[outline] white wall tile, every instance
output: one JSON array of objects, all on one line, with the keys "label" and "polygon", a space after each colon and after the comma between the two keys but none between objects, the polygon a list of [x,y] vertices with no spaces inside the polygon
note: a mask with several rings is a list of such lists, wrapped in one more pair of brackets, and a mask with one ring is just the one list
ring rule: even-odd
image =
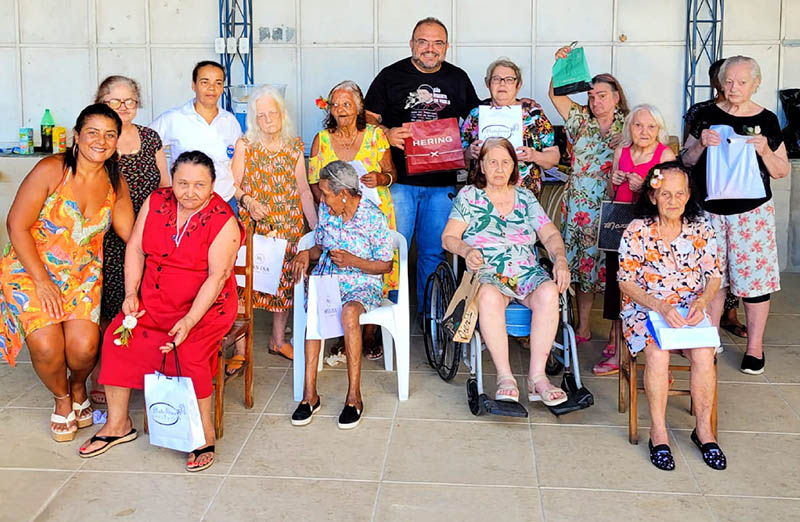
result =
[{"label": "white wall tile", "polygon": [[301,39],[303,44],[324,43],[373,43],[373,0],[350,0],[345,3],[334,4],[329,0],[303,0],[301,4]]},{"label": "white wall tile", "polygon": [[133,122],[146,126],[153,119],[152,106],[152,99],[147,78],[147,70],[149,65],[145,47],[138,48],[124,47],[122,48],[98,48],[98,84],[111,75],[122,75],[134,79],[139,84],[141,92],[141,103],[137,110],[137,115]]},{"label": "white wall tile", "polygon": [[564,0],[560,1],[538,1],[536,16],[536,36],[538,42],[563,42],[567,44],[574,40],[585,42],[602,42],[612,39],[613,0]]},{"label": "white wall tile", "polygon": [[155,117],[170,108],[183,104],[194,96],[191,86],[191,73],[194,66],[200,60],[216,60],[213,50],[195,49],[162,49],[154,48],[151,52],[152,65],[153,95],[152,113]]},{"label": "white wall tile", "polygon": [[781,0],[725,0],[724,31],[724,40],[732,42],[744,40],[761,40],[778,39],[780,34],[780,24]]},{"label": "white wall tile", "polygon": [[[378,50],[378,58],[377,71],[379,71],[385,67],[402,59],[410,56],[410,49],[407,45],[402,47],[380,47]],[[447,60],[450,61],[450,59],[452,52],[448,52]]]},{"label": "white wall tile", "polygon": [[520,97],[531,97],[532,92],[531,75],[531,52],[530,47],[461,47],[459,51],[458,65],[468,73],[478,96],[482,99],[488,98],[490,94],[484,80],[487,66],[499,57],[504,56],[510,59],[522,69],[523,84],[519,94]]},{"label": "white wall tile", "polygon": [[206,0],[150,0],[150,29],[151,43],[172,43],[191,44],[202,43],[207,44],[213,48],[214,39],[219,36],[219,7],[218,2]]},{"label": "white wall tile", "polygon": [[297,28],[295,2],[290,0],[282,1],[259,1],[253,2],[253,29],[255,37],[254,44],[293,43],[297,41]]},{"label": "white wall tile", "polygon": [[487,0],[459,0],[457,14],[457,42],[530,42],[532,38],[532,8],[530,0],[492,0],[491,8],[487,8]]},{"label": "white wall tile", "polygon": [[[294,123],[295,130],[299,135],[300,129],[299,97],[297,79],[297,69],[296,50],[292,48],[279,48],[259,47],[254,50],[254,57],[255,83],[286,84],[286,96],[287,110]],[[316,108],[303,107],[307,110],[313,110]]]},{"label": "white wall tile", "polygon": [[451,34],[449,39],[453,41],[452,34],[453,30],[451,0],[378,0],[378,13],[379,43],[407,43],[411,38],[411,33],[416,23],[421,19],[428,17],[435,17],[443,22]]},{"label": "white wall tile", "polygon": [[800,39],[800,3],[795,0],[789,0],[784,3],[783,7],[782,16],[784,17],[785,31],[785,37],[788,39]]},{"label": "white wall tile", "polygon": [[87,0],[36,0],[36,1],[19,1],[21,34],[21,42],[26,43],[61,43],[88,44],[88,24],[90,19],[94,23],[94,14],[89,15]]},{"label": "white wall tile", "polygon": [[646,2],[639,0],[618,0],[618,15],[617,34],[613,35],[614,39],[618,40],[620,34],[625,34],[628,42],[657,41],[667,41],[684,42],[686,29],[686,11],[681,2],[672,1]]},{"label": "white wall tile", "polygon": [[782,88],[800,88],[800,47],[784,47],[783,52],[783,79]]},{"label": "white wall tile", "polygon": [[146,43],[146,19],[145,0],[127,0],[123,2],[113,2],[101,1],[97,2],[97,31],[98,41],[104,43]]},{"label": "white wall tile", "polygon": [[15,18],[14,13],[14,0],[0,0],[0,13],[4,13],[0,17],[0,43],[14,43],[16,38]]},{"label": "white wall tile", "polygon": [[45,109],[49,108],[57,125],[71,129],[80,111],[92,102],[95,86],[91,84],[91,75],[88,49],[23,48],[22,52],[23,72],[23,86],[24,126],[33,127],[36,136],[35,141],[39,144],[39,128]]},{"label": "white wall tile", "polygon": [[4,48],[0,50],[0,70],[5,71],[0,77],[0,112],[3,116],[0,120],[0,141],[17,141],[20,124],[22,120],[21,110],[18,100],[18,71],[16,55],[16,50],[12,48]]},{"label": "white wall tile", "polygon": [[[730,56],[739,55],[748,56],[756,60],[759,64],[762,75],[762,81],[758,90],[752,97],[753,101],[777,113],[777,102],[778,98],[777,94],[778,82],[778,45],[731,45],[723,44],[723,56]],[[789,62],[784,65],[787,67]]]}]

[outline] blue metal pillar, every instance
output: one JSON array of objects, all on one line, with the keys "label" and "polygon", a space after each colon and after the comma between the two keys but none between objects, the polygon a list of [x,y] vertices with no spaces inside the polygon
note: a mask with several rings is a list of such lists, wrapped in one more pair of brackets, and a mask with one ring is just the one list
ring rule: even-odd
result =
[{"label": "blue metal pillar", "polygon": [[[242,83],[246,85],[252,85],[254,79],[253,54],[252,0],[219,0],[219,17],[220,23],[219,36],[224,39],[226,46],[225,52],[219,54],[219,60],[225,71],[226,77],[226,88],[223,97],[223,107],[231,111],[231,98],[229,89],[232,79],[232,72],[240,67],[243,72],[242,77]],[[237,49],[232,53],[228,53],[227,44],[230,38],[235,39]],[[239,44],[242,39],[247,39],[247,53],[240,52]]]},{"label": "blue metal pillar", "polygon": [[699,94],[703,100],[711,98],[704,93],[709,92],[711,87],[708,82],[708,68],[713,62],[722,57],[723,29],[724,0],[687,0],[686,5],[687,12],[684,101],[683,109],[685,114],[689,107],[698,101]]}]

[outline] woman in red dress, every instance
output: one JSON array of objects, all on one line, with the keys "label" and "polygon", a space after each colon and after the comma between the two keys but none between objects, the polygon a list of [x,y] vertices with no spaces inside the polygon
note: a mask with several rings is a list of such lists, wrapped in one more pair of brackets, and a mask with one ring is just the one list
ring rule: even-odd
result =
[{"label": "woman in red dress", "polygon": [[[212,379],[216,371],[218,345],[234,322],[237,312],[237,298],[233,267],[244,232],[227,203],[213,192],[215,174],[212,160],[198,150],[181,154],[172,168],[173,187],[155,190],[143,204],[126,249],[125,276],[125,298],[121,311],[106,330],[104,338],[99,382],[105,386],[108,406],[108,420],[102,429],[82,446],[79,452],[82,457],[93,457],[103,453],[115,445],[136,439],[137,434],[128,415],[130,389],[143,389],[144,376],[161,368],[163,356],[174,349],[178,350],[182,376],[191,377],[197,396],[207,444],[191,452],[185,469],[197,472],[210,466],[214,459],[214,433],[212,415]],[[137,322],[126,344],[115,331],[127,316],[134,316]],[[165,375],[177,375],[174,357],[166,357]]]}]

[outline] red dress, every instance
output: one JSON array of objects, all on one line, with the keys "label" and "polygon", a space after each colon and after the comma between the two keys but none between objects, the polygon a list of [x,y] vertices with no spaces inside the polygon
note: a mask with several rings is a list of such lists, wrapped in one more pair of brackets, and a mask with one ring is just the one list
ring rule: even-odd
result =
[{"label": "red dress", "polygon": [[[149,211],[143,231],[142,248],[145,254],[145,265],[140,290],[140,308],[146,312],[140,317],[127,346],[118,346],[113,343],[120,336],[113,333],[123,321],[124,315],[121,311],[107,329],[103,339],[100,384],[142,389],[145,375],[160,369],[163,357],[159,347],[173,339],[168,333],[175,323],[187,314],[200,288],[208,277],[208,251],[211,244],[227,221],[234,215],[229,205],[215,193],[208,205],[190,218],[183,234],[176,247],[177,202],[170,187],[158,189],[151,194]],[[201,320],[191,329],[187,338],[177,348],[182,377],[191,377],[198,398],[209,397],[213,391],[212,379],[216,371],[218,346],[234,322],[237,312],[237,296],[235,279],[232,272],[217,298]],[[173,354],[168,355],[164,374],[173,376],[177,374]],[[245,233],[239,224],[243,242]]]}]

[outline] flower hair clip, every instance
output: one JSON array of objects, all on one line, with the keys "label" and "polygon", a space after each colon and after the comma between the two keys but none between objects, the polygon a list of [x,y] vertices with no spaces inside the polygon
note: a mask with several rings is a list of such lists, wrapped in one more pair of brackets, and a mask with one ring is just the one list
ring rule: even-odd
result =
[{"label": "flower hair clip", "polygon": [[126,315],[122,323],[113,333],[121,336],[112,340],[116,346],[128,346],[130,340],[133,336],[133,330],[136,326],[138,322],[135,316],[131,315]]},{"label": "flower hair clip", "polygon": [[654,189],[659,189],[662,184],[663,179],[663,175],[659,169],[655,169],[652,173],[649,182],[650,187]]},{"label": "flower hair clip", "polygon": [[324,97],[320,95],[315,101],[316,106],[320,109],[325,111],[329,110],[329,104],[328,100]]}]

